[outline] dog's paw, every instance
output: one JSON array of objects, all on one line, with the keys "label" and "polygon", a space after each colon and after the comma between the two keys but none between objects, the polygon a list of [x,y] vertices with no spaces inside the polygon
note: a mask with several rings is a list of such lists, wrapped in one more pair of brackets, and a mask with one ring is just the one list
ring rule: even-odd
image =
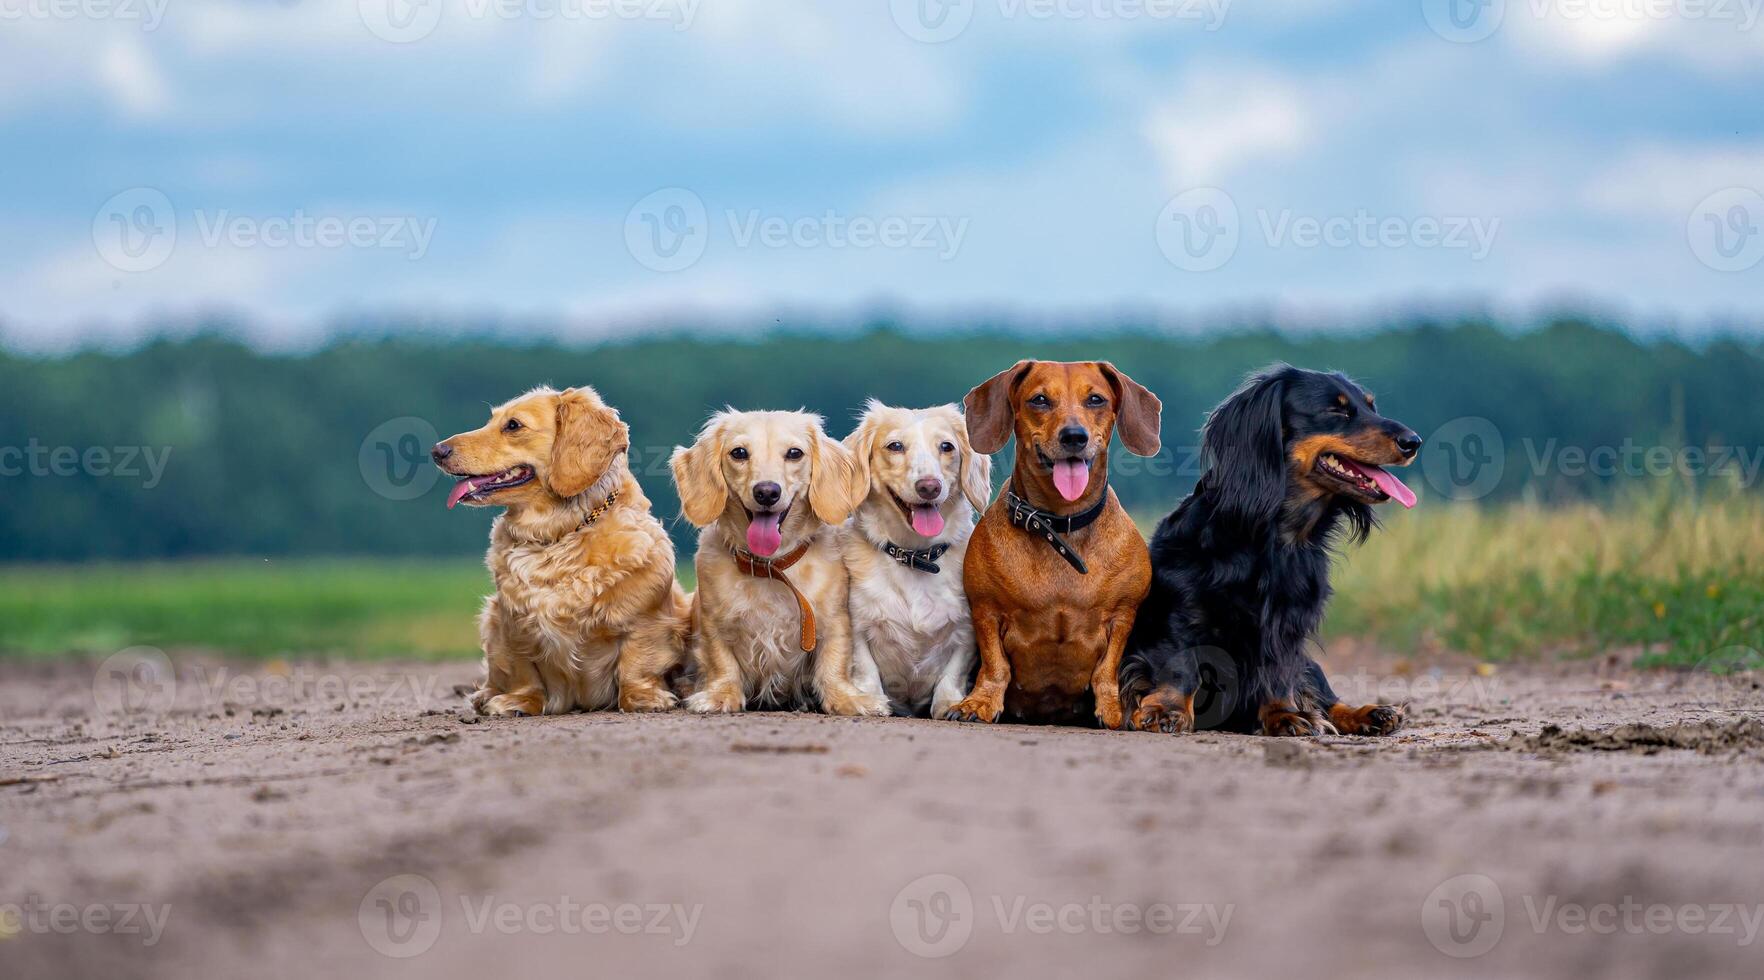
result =
[{"label": "dog's paw", "polygon": [[487,704],[492,698],[496,696],[497,692],[487,687],[483,687],[476,690],[468,696],[468,701],[475,712],[481,715],[488,713]]},{"label": "dog's paw", "polygon": [[1343,735],[1382,736],[1394,733],[1401,727],[1406,717],[1405,707],[1400,705],[1366,705],[1357,708],[1338,703],[1330,708],[1329,716],[1336,729]]},{"label": "dog's paw", "polygon": [[1100,727],[1107,730],[1121,730],[1124,718],[1123,709],[1118,699],[1107,700],[1098,697],[1095,716]]},{"label": "dog's paw", "polygon": [[962,722],[987,723],[994,723],[1002,712],[1002,706],[982,697],[970,696],[950,707],[943,717],[947,720]]},{"label": "dog's paw", "polygon": [[740,692],[724,688],[713,688],[696,692],[686,699],[685,706],[689,712],[702,714],[743,712],[745,705],[745,699]]},{"label": "dog's paw", "polygon": [[484,713],[494,717],[524,717],[542,714],[544,706],[542,698],[535,696],[501,694],[489,698],[483,709]]},{"label": "dog's paw", "polygon": [[1193,695],[1183,695],[1176,691],[1156,690],[1142,698],[1131,719],[1132,728],[1139,731],[1180,734],[1194,732],[1195,720],[1193,709]]},{"label": "dog's paw", "polygon": [[881,695],[853,691],[830,694],[823,699],[823,708],[829,714],[843,716],[884,717],[891,714],[887,698]]},{"label": "dog's paw", "polygon": [[1263,735],[1279,737],[1303,737],[1339,733],[1335,725],[1316,712],[1300,712],[1287,709],[1265,710],[1262,714]]},{"label": "dog's paw", "polygon": [[619,711],[630,713],[663,712],[671,710],[679,705],[679,699],[674,693],[663,688],[621,690],[619,701]]}]

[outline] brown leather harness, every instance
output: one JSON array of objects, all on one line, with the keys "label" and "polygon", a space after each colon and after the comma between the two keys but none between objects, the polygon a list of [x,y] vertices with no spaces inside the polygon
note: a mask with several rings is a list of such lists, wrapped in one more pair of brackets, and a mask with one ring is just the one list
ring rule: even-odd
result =
[{"label": "brown leather harness", "polygon": [[753,577],[778,581],[790,590],[798,605],[800,617],[800,648],[806,653],[814,651],[818,643],[814,610],[806,597],[784,573],[805,555],[813,542],[809,541],[800,545],[789,553],[771,558],[763,558],[735,549],[730,549],[736,566],[744,573]]}]

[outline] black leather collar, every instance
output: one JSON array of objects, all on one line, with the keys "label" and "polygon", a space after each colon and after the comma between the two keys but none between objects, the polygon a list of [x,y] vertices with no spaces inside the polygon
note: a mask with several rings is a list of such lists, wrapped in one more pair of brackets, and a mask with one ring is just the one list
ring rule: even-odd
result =
[{"label": "black leather collar", "polygon": [[915,550],[903,548],[890,542],[883,542],[880,547],[889,558],[908,568],[932,574],[940,574],[941,568],[935,563],[951,548],[949,543],[939,543],[925,549]]},{"label": "black leather collar", "polygon": [[1088,527],[1103,511],[1108,501],[1108,493],[1106,487],[1096,503],[1085,511],[1070,515],[1062,516],[1036,508],[1016,493],[1014,481],[1004,494],[1009,523],[1045,540],[1063,559],[1081,574],[1088,574],[1087,564],[1062,536]]}]

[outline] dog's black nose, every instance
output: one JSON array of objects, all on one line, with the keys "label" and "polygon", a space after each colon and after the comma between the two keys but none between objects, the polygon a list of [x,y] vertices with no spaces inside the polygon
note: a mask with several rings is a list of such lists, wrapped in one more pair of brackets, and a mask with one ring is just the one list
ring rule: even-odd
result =
[{"label": "dog's black nose", "polygon": [[942,493],[943,485],[939,479],[929,477],[916,481],[915,490],[920,498],[927,501],[935,500]]},{"label": "dog's black nose", "polygon": [[445,442],[441,442],[436,444],[432,449],[431,454],[432,458],[438,465],[451,456],[454,450],[452,446]]},{"label": "dog's black nose", "polygon": [[762,507],[770,507],[778,503],[781,498],[781,488],[776,482],[762,482],[754,485],[752,491],[755,502]]},{"label": "dog's black nose", "polygon": [[1422,438],[1412,431],[1405,430],[1395,437],[1396,445],[1406,458],[1413,458],[1417,453],[1423,442]]},{"label": "dog's black nose", "polygon": [[1058,439],[1061,446],[1069,450],[1081,450],[1088,444],[1089,434],[1087,430],[1079,426],[1068,426],[1061,429],[1058,434]]}]

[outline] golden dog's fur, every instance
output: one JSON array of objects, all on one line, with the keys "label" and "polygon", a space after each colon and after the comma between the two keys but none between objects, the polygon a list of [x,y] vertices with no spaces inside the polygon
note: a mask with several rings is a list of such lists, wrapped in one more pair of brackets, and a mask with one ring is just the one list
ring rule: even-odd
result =
[{"label": "golden dog's fur", "polygon": [[577,709],[665,710],[677,704],[667,676],[683,663],[690,619],[688,598],[676,582],[673,545],[628,467],[629,429],[590,387],[559,391],[541,387],[495,408],[484,427],[451,437],[436,447],[436,463],[453,476],[468,477],[531,467],[529,482],[464,499],[469,505],[505,507],[492,526],[487,562],[497,591],[487,597],[479,620],[486,676],[471,702],[492,715],[553,714]]},{"label": "golden dog's fur", "polygon": [[[985,509],[991,494],[991,459],[972,449],[963,417],[952,404],[917,410],[888,407],[872,399],[856,430],[846,440],[863,470],[869,493],[843,532],[842,550],[851,579],[850,602],[854,640],[854,676],[864,689],[884,692],[896,706],[914,715],[940,717],[966,694],[975,661],[975,641],[963,581],[963,564],[976,513]],[[908,568],[881,550],[887,544],[919,552],[943,544],[949,549],[936,561],[938,573]],[[912,507],[936,508],[945,526],[933,536],[916,531],[908,513]],[[936,480],[937,494],[929,499],[919,492],[921,481]]]},{"label": "golden dog's fur", "polygon": [[[839,551],[837,528],[865,496],[868,487],[851,452],[825,435],[820,418],[803,412],[724,412],[710,418],[691,447],[676,447],[671,462],[685,517],[701,529],[697,555],[697,621],[692,646],[697,688],[685,704],[693,712],[738,712],[750,707],[814,707],[839,715],[887,715],[886,698],[860,690],[852,681],[852,640],[848,608],[848,576]],[[747,551],[748,528],[755,510],[781,511],[779,557],[808,542],[808,551],[785,573],[812,605],[818,625],[818,641],[811,653],[801,650],[798,605],[785,584],[744,574],[736,563],[733,550]],[[778,484],[780,501],[768,509],[755,502],[754,485],[763,482]]]}]

